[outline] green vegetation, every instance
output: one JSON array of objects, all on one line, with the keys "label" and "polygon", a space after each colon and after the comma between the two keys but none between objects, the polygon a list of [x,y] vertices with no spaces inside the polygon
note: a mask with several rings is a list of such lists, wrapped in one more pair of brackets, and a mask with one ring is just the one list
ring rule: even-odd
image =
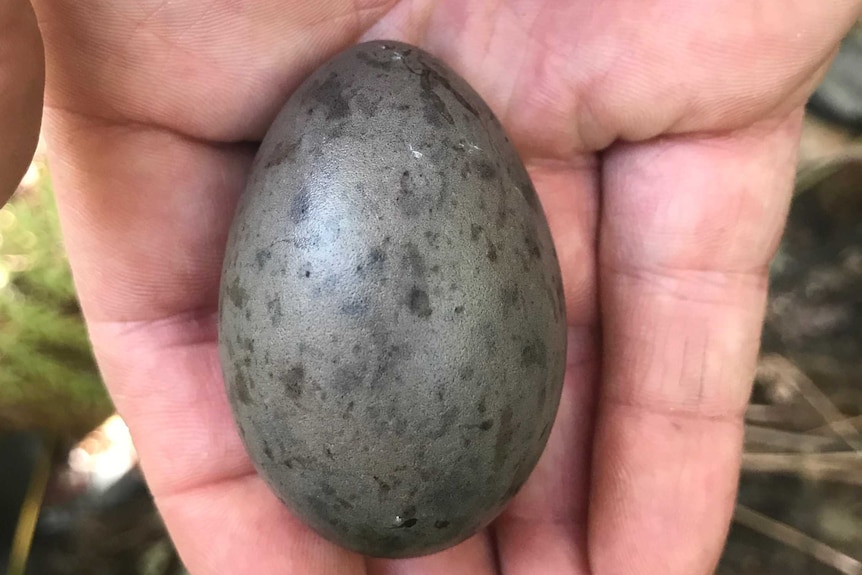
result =
[{"label": "green vegetation", "polygon": [[47,168],[41,165],[39,181],[34,188],[22,190],[0,211],[0,429],[31,429],[77,435],[90,430],[112,412],[112,406],[99,376],[77,299],[60,234],[60,228]]}]

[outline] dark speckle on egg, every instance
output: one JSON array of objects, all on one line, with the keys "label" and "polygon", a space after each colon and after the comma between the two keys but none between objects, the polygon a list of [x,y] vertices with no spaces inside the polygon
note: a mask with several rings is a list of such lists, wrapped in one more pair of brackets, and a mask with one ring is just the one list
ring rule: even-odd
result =
[{"label": "dark speckle on egg", "polygon": [[414,286],[410,292],[408,305],[411,312],[419,317],[425,318],[430,317],[432,310],[429,301],[428,294],[423,290]]},{"label": "dark speckle on egg", "polygon": [[491,180],[497,176],[497,170],[494,164],[484,159],[480,159],[476,161],[475,166],[476,166],[475,170],[479,177],[483,180]]},{"label": "dark speckle on egg", "polygon": [[238,370],[232,381],[236,396],[241,403],[246,404],[250,404],[252,400],[249,390],[249,384],[244,374],[241,370]]},{"label": "dark speckle on egg", "polygon": [[346,118],[350,113],[349,102],[345,95],[343,83],[339,79],[337,73],[333,72],[326,77],[326,79],[315,88],[311,90],[311,96],[314,101],[325,109],[326,113],[325,120],[335,120]]},{"label": "dark speckle on egg", "polygon": [[300,145],[300,141],[294,142],[286,142],[282,141],[275,145],[272,153],[267,161],[266,166],[268,169],[276,166],[294,157]]},{"label": "dark speckle on egg", "polygon": [[230,405],[246,449],[259,474],[289,510],[319,534],[347,549],[378,557],[412,557],[440,551],[465,540],[495,518],[528,478],[544,448],[559,405],[566,354],[566,321],[560,270],[546,218],[524,165],[499,122],[479,94],[440,60],[413,46],[393,41],[361,43],[340,53],[309,75],[287,100],[262,141],[232,223],[222,270],[219,310],[219,351]]},{"label": "dark speckle on egg", "polygon": [[481,225],[473,223],[475,224],[471,224],[471,231],[470,236],[472,241],[477,241],[481,236],[483,229]]},{"label": "dark speckle on egg", "polygon": [[295,224],[303,221],[308,217],[308,213],[311,207],[311,200],[310,191],[305,187],[301,187],[291,201],[291,218]]},{"label": "dark speckle on egg", "polygon": [[302,365],[293,365],[282,377],[282,381],[284,385],[285,394],[288,398],[297,399],[302,395],[305,375],[305,371]]}]

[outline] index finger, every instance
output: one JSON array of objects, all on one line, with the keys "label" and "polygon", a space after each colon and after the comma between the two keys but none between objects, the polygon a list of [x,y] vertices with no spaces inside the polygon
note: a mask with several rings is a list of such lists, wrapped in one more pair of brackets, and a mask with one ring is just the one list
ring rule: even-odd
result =
[{"label": "index finger", "polygon": [[742,447],[743,417],[753,379],[767,289],[768,264],[781,236],[791,193],[801,112],[791,118],[716,137],[687,136],[615,148],[604,162],[602,218],[600,236],[600,282],[604,336],[603,383],[597,424],[589,531],[590,553],[595,573],[711,574],[719,557],[732,512]]}]

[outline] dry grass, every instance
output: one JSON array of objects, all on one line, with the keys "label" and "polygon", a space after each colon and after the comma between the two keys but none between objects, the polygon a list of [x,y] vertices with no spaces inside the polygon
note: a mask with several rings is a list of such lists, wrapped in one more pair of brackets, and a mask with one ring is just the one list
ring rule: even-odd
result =
[{"label": "dry grass", "polygon": [[[792,350],[763,354],[759,362],[756,385],[759,400],[747,408],[740,496],[734,515],[735,524],[719,572],[737,575],[833,574],[862,575],[862,395],[853,390],[862,388],[862,381],[856,381],[862,358],[842,357],[829,348],[824,352],[802,348],[797,357]],[[803,133],[796,186],[797,194],[827,180],[850,162],[862,162],[862,140],[808,116]],[[813,358],[819,352],[839,368],[819,370]],[[848,183],[859,191],[852,201],[862,196],[862,181]],[[852,316],[852,325],[862,329],[862,317]],[[858,341],[858,336],[848,331],[846,342]],[[843,410],[836,406],[836,396],[841,398]],[[846,173],[841,185],[847,187]],[[846,397],[856,397],[855,404]]]}]

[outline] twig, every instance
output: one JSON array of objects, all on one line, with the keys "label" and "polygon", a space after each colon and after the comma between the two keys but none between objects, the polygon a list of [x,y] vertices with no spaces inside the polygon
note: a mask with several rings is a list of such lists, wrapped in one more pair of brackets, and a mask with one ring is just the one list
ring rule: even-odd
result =
[{"label": "twig", "polygon": [[[860,435],[859,426],[862,426],[862,415],[855,416],[846,418],[840,422],[842,425],[852,426],[852,428],[856,430],[856,435]],[[832,424],[827,424],[811,429],[806,432],[808,434],[816,434],[820,435],[826,433],[833,432]],[[840,423],[838,422],[832,422],[835,423]]]},{"label": "twig", "polygon": [[836,438],[820,435],[785,431],[762,426],[747,424],[745,428],[745,444],[747,449],[754,447],[766,447],[772,450],[778,449],[799,452],[820,452],[836,443]]},{"label": "twig", "polygon": [[33,471],[25,498],[22,505],[12,545],[7,575],[24,575],[38,517],[51,472],[53,455],[56,443],[54,439],[43,441],[43,449]]},{"label": "twig", "polygon": [[858,437],[858,431],[855,426],[847,423],[847,417],[837,409],[828,397],[814,383],[811,379],[806,376],[800,382],[800,391],[806,399],[824,419],[835,434],[843,440],[858,456],[862,456],[862,438]]},{"label": "twig", "polygon": [[741,504],[737,504],[735,509],[734,518],[736,522],[788,546],[805,553],[845,575],[862,575],[862,562],[847,555],[788,525],[778,521]]},{"label": "twig", "polygon": [[762,473],[778,473],[798,475],[816,481],[833,481],[853,485],[862,485],[862,459],[854,452],[837,452],[833,453],[807,454],[803,453],[744,453],[742,460],[742,468],[743,472]]},{"label": "twig", "polygon": [[862,147],[858,144],[850,144],[839,153],[831,155],[827,158],[809,163],[805,168],[798,170],[794,187],[794,194],[799,194],[804,192],[819,182],[837,173],[846,163],[862,158]]},{"label": "twig", "polygon": [[770,424],[783,423],[788,421],[794,410],[787,406],[777,406],[769,405],[751,404],[746,408],[745,418],[746,422],[757,424]]},{"label": "twig", "polygon": [[802,395],[824,420],[835,433],[852,449],[862,457],[862,438],[858,438],[858,430],[853,426],[846,423],[846,416],[836,408],[827,395],[823,393],[811,379],[792,362],[783,356],[776,354],[770,354],[761,358],[760,362],[765,365],[772,365],[775,370],[786,374],[793,379]]}]

